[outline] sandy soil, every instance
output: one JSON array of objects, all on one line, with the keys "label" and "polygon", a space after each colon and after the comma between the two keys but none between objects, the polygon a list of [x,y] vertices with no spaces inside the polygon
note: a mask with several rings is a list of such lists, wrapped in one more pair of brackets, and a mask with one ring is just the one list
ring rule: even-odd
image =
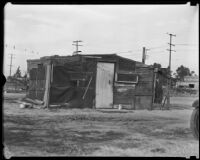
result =
[{"label": "sandy soil", "polygon": [[190,118],[192,111],[192,107],[190,106],[195,98],[180,97],[172,98],[171,100],[173,104],[170,110],[152,110],[154,111],[140,110],[131,111],[125,110],[107,110],[77,109],[53,109],[49,110],[43,109],[20,109],[18,104],[14,101],[25,95],[21,94],[7,94],[4,98],[3,111],[4,115],[3,130],[4,134],[5,156],[89,156],[155,156],[186,157],[195,156],[199,157],[199,142],[193,138],[189,125]]}]

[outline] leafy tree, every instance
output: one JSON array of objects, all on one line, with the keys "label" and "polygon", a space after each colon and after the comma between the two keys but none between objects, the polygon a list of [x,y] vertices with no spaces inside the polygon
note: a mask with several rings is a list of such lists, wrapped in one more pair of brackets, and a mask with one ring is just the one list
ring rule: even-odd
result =
[{"label": "leafy tree", "polygon": [[27,73],[26,71],[23,77],[23,82],[26,86],[28,83],[28,78]]},{"label": "leafy tree", "polygon": [[177,74],[177,78],[181,80],[185,79],[184,78],[184,76],[191,76],[190,69],[186,67],[185,68],[182,64],[181,66],[177,68],[176,72]]},{"label": "leafy tree", "polygon": [[192,71],[190,72],[191,76],[195,76],[196,75],[194,71]]},{"label": "leafy tree", "polygon": [[15,78],[21,78],[22,77],[21,74],[20,66],[19,65],[14,75],[12,76]]},{"label": "leafy tree", "polygon": [[161,68],[161,64],[157,63],[154,63],[153,66],[155,68]]},{"label": "leafy tree", "polygon": [[157,77],[160,81],[160,83],[161,81],[163,85],[166,85],[167,84],[167,80],[169,76],[169,67],[167,68],[162,68],[162,65],[158,63],[154,63],[153,66],[154,68],[158,68],[159,69],[158,73],[159,73],[157,76]]},{"label": "leafy tree", "polygon": [[25,80],[27,77],[27,73],[25,73],[23,77]]},{"label": "leafy tree", "polygon": [[176,78],[177,77],[177,73],[173,73],[173,77]]}]

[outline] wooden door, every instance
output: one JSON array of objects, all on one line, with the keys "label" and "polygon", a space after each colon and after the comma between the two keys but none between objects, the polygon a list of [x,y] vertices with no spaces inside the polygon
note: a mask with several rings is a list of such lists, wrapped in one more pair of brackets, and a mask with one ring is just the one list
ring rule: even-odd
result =
[{"label": "wooden door", "polygon": [[113,104],[113,89],[114,71],[114,63],[97,62],[97,68],[96,85],[96,108],[112,108]]}]

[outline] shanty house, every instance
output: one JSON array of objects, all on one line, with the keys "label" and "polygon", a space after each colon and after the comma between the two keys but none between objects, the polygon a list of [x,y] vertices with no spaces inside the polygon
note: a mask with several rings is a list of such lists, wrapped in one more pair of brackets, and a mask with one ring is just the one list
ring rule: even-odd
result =
[{"label": "shanty house", "polygon": [[46,106],[58,104],[67,104],[73,107],[107,108],[113,108],[117,105],[121,104],[129,107],[132,109],[152,109],[152,105],[154,97],[154,68],[150,66],[113,54],[107,54],[81,55],[77,55],[69,56],[56,56],[42,57],[39,59],[27,60],[29,81],[29,89],[27,95],[28,98],[44,101],[44,105]]}]

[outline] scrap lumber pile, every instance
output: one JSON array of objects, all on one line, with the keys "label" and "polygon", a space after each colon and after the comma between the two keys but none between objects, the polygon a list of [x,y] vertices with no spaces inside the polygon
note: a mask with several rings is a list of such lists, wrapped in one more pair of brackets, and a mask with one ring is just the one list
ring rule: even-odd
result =
[{"label": "scrap lumber pile", "polygon": [[21,109],[26,108],[37,108],[38,109],[45,108],[43,104],[44,104],[44,102],[39,100],[35,99],[34,100],[29,98],[25,98],[19,101],[17,101],[20,105],[20,107]]}]

